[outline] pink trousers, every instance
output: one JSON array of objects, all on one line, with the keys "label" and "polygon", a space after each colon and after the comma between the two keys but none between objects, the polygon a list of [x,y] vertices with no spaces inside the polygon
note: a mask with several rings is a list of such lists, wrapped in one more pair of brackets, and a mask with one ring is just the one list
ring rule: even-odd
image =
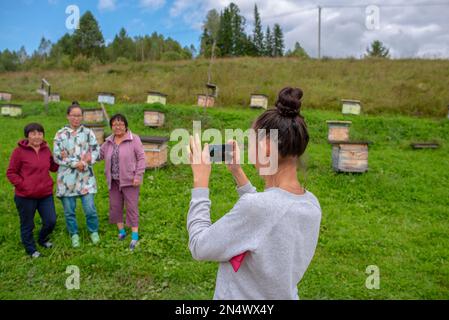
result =
[{"label": "pink trousers", "polygon": [[119,188],[119,181],[115,180],[112,180],[111,189],[109,193],[110,207],[110,213],[109,222],[112,224],[123,223],[123,212],[126,205],[126,225],[129,227],[138,227],[139,214],[138,209],[138,201],[139,197],[140,187],[135,187],[131,186]]}]

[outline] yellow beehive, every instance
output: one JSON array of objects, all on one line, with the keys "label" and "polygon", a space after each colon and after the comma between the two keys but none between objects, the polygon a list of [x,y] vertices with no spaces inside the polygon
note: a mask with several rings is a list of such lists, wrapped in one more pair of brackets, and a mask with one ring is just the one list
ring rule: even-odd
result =
[{"label": "yellow beehive", "polygon": [[18,117],[22,115],[22,107],[21,105],[13,104],[5,104],[1,106],[1,112],[2,116]]},{"label": "yellow beehive", "polygon": [[341,100],[342,104],[342,113],[345,114],[359,115],[361,111],[361,104],[359,100],[353,100],[343,99]]},{"label": "yellow beehive", "polygon": [[267,96],[263,94],[258,94],[254,93],[256,94],[251,94],[250,107],[253,108],[262,108],[266,110],[268,107],[268,96]]},{"label": "yellow beehive", "polygon": [[168,96],[164,94],[159,92],[149,91],[147,97],[147,103],[149,104],[156,103],[160,103],[164,105],[166,105],[167,97]]}]

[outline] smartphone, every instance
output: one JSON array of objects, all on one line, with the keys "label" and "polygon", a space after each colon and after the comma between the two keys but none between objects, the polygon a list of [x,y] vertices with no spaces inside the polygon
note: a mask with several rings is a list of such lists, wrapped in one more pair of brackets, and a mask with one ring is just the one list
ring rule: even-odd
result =
[{"label": "smartphone", "polygon": [[215,163],[220,162],[231,163],[232,161],[233,144],[221,144],[219,145],[209,145],[209,151],[210,159],[211,163]]}]

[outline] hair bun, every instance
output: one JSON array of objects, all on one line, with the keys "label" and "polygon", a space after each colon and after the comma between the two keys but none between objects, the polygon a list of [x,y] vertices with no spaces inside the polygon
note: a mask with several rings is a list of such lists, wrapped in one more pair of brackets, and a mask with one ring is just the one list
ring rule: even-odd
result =
[{"label": "hair bun", "polygon": [[286,87],[279,92],[278,98],[275,104],[277,111],[280,115],[285,117],[294,118],[300,115],[301,99],[303,95],[303,91],[301,89],[297,88]]}]

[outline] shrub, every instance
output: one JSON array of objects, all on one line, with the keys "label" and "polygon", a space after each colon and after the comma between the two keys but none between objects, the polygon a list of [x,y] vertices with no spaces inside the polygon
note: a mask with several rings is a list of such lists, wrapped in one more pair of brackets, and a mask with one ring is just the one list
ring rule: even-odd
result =
[{"label": "shrub", "polygon": [[89,72],[91,65],[92,62],[86,57],[82,55],[79,55],[73,60],[72,65],[75,71],[82,71]]}]

